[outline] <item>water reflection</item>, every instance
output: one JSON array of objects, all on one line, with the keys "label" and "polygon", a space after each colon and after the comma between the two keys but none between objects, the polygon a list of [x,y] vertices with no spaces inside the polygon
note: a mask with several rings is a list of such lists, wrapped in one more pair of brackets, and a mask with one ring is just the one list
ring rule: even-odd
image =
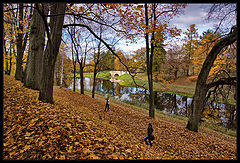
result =
[{"label": "water reflection", "polygon": [[[148,97],[149,91],[145,89],[141,88],[123,86],[118,83],[107,80],[103,80],[97,79],[96,92],[104,95],[108,94],[120,101],[123,101],[140,106],[148,106]],[[154,103],[156,108],[168,114],[173,114],[185,117],[189,117],[190,106],[192,102],[192,98],[175,94],[170,94],[162,92],[154,92]],[[204,113],[204,117],[208,119],[213,119],[217,121],[222,125],[226,127],[236,129],[236,106],[228,104],[212,103],[214,104],[207,103]],[[86,90],[91,91],[92,89],[93,80],[90,78],[84,78],[84,85]],[[80,89],[80,79],[76,79],[76,89]],[[72,89],[73,83],[67,88]]]}]

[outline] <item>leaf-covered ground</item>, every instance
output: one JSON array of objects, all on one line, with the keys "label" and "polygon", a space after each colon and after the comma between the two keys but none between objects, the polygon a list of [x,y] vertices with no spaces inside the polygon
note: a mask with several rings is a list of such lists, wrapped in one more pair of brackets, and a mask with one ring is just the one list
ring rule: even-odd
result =
[{"label": "leaf-covered ground", "polygon": [[[104,112],[105,101],[94,99],[86,95],[81,95],[80,93],[57,87],[54,87],[54,98],[55,104],[50,104],[44,103],[38,100],[38,91],[25,88],[21,82],[14,80],[12,76],[4,75],[4,113],[3,117],[4,129],[3,159],[8,159],[104,159],[236,159],[236,144],[223,140],[214,137],[204,133],[198,133],[189,131],[183,127],[169,123],[160,119],[151,119],[146,115],[129,108],[111,103],[109,112]],[[152,147],[146,145],[143,140],[146,135],[147,126],[149,122],[153,124],[155,140]]]}]

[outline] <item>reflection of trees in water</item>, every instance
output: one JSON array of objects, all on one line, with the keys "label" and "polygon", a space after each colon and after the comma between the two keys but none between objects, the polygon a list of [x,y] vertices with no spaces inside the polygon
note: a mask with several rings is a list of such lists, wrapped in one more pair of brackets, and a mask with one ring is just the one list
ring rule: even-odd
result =
[{"label": "reflection of trees in water", "polygon": [[113,94],[119,98],[122,96],[121,89],[121,87],[119,83],[116,83],[116,85],[115,94]]},{"label": "reflection of trees in water", "polygon": [[225,104],[219,103],[214,103],[210,104],[210,102],[206,102],[204,110],[202,116],[203,118],[212,119],[219,123],[219,124],[223,124],[225,127],[229,128],[236,129],[236,107],[237,106],[226,103]]},{"label": "reflection of trees in water", "polygon": [[101,93],[108,94],[113,94],[115,92],[114,87],[114,83],[111,82],[107,80],[101,80],[97,79],[96,90]]},{"label": "reflection of trees in water", "polygon": [[[174,94],[170,94],[158,92],[155,92],[155,103],[156,109],[167,112],[167,113],[172,114],[188,117],[189,115],[191,104],[192,98],[191,98],[184,96]],[[236,106],[229,104],[219,104],[215,103],[214,107],[209,107],[212,105],[207,105],[205,109],[205,111],[202,116],[208,119],[213,119],[226,127],[235,129],[236,127]]]},{"label": "reflection of trees in water", "polygon": [[184,116],[185,110],[182,106],[182,101],[180,96],[175,94],[170,94],[159,92],[155,92],[155,103],[156,109],[163,111],[163,110],[169,113],[170,114],[174,114]]},{"label": "reflection of trees in water", "polygon": [[236,122],[236,107],[233,105],[227,104],[226,107],[228,111],[227,116],[229,119],[227,126],[231,128],[236,128],[237,127]]}]

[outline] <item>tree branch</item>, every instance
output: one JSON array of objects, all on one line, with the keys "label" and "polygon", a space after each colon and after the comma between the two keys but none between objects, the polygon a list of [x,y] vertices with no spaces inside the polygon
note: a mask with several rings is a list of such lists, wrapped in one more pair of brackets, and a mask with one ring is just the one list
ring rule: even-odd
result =
[{"label": "tree branch", "polygon": [[45,16],[43,11],[45,10],[40,11],[39,7],[37,3],[35,3],[36,8],[40,16],[41,16],[44,23],[45,28],[47,35],[47,37],[51,45],[52,45],[52,41],[50,35],[51,37],[50,32],[48,26],[47,19],[46,21],[46,16]]},{"label": "tree branch", "polygon": [[231,77],[227,78],[222,78],[214,82],[212,82],[208,84],[207,83],[207,88],[208,90],[213,87],[215,86],[222,85],[232,85],[236,86],[236,79],[238,78],[234,77]]},{"label": "tree branch", "polygon": [[62,26],[64,27],[62,28],[65,28],[69,26],[79,26],[87,28],[90,33],[99,40],[110,50],[113,55],[117,57],[122,65],[124,65],[124,66],[128,72],[129,74],[132,78],[136,86],[143,87],[145,86],[143,85],[138,85],[135,80],[134,78],[136,75],[136,73],[132,74],[129,69],[127,65],[125,65],[121,59],[108,44],[109,43],[107,43],[95,33],[93,31],[90,27],[84,24],[66,24]]}]

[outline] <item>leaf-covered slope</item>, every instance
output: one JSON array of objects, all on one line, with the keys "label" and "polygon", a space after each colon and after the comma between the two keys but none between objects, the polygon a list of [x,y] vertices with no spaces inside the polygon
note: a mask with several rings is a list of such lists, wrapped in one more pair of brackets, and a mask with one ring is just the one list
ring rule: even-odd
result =
[{"label": "leaf-covered slope", "polygon": [[[191,132],[182,127],[156,119],[150,119],[145,115],[128,108],[110,103],[110,112],[104,112],[105,102],[85,95],[65,89],[61,89],[58,87],[54,87],[54,98],[55,104],[50,104],[44,103],[38,100],[38,92],[24,87],[20,82],[13,79],[13,77],[4,75],[4,114],[3,118],[4,128],[4,144],[3,153],[4,159],[236,159],[236,145],[227,142],[213,137],[209,137],[207,134]],[[151,148],[142,141],[146,135],[147,126],[149,122],[153,124],[155,139]]]}]

